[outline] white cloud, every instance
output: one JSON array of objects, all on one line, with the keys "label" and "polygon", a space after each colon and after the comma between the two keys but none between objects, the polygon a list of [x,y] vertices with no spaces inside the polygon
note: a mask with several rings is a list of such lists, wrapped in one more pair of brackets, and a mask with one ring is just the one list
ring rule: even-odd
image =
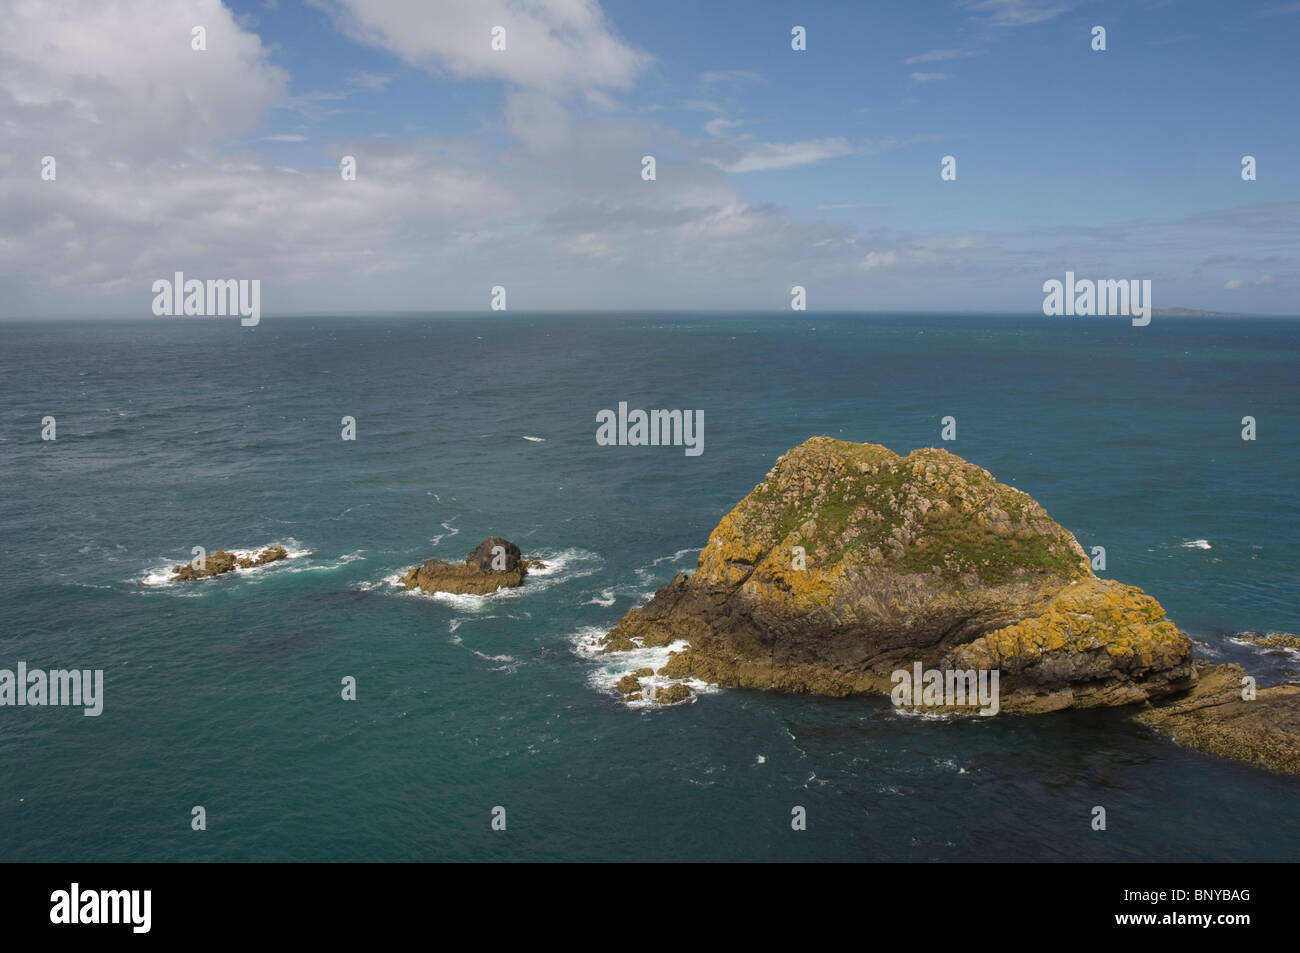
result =
[{"label": "white cloud", "polygon": [[788,143],[765,143],[755,144],[738,157],[729,160],[711,159],[705,160],[728,173],[741,173],[786,168],[810,164],[828,159],[852,154],[855,150],[848,140],[841,138],[828,138]]},{"label": "white cloud", "polygon": [[[1049,254],[1077,256],[1079,243],[1117,258],[1135,253],[1122,236],[1144,230],[1192,249],[1219,248],[1229,239],[1295,243],[1296,203],[1204,214],[1191,221],[1123,223],[1123,227],[1018,236],[1019,249],[996,234],[910,234],[887,225],[900,220],[898,210],[871,206],[873,231],[864,216],[793,214],[778,206],[746,202],[728,174],[797,167],[849,155],[861,157],[938,137],[862,140],[827,138],[768,144],[721,136],[737,127],[729,107],[696,138],[640,117],[611,112],[602,96],[627,74],[561,51],[561,65],[515,76],[505,71],[459,73],[431,47],[418,61],[460,75],[496,76],[512,82],[498,128],[512,139],[503,147],[496,137],[330,142],[295,151],[291,169],[282,157],[221,151],[274,141],[323,140],[310,110],[381,80],[341,72],[337,92],[300,94],[296,116],[261,127],[267,105],[285,103],[286,74],[270,65],[259,38],[240,30],[215,0],[108,0],[39,5],[22,0],[0,35],[0,168],[16,172],[0,176],[0,313],[148,311],[152,281],[180,269],[193,276],[262,278],[264,310],[427,308],[484,308],[492,284],[507,283],[512,307],[783,306],[789,282],[816,283],[822,305],[860,303],[862,273],[870,272],[873,303],[915,302],[922,287],[927,306],[942,306],[946,287],[964,307],[975,279],[994,296],[1035,288]],[[1202,273],[1278,274],[1278,296],[1296,285],[1293,254],[1243,260]],[[595,7],[590,2],[550,0],[527,7],[532,17]],[[189,26],[197,9],[210,30],[207,54],[189,50]],[[59,155],[58,182],[39,182],[36,161],[49,151]],[[358,179],[343,183],[335,163],[343,153],[358,157]],[[640,179],[640,157],[650,152],[659,158],[657,182]],[[721,93],[746,77],[729,74],[708,81]],[[504,0],[484,0],[483,10],[505,9]],[[468,5],[450,4],[463,19]]]},{"label": "white cloud", "polygon": [[858,269],[863,271],[892,266],[897,263],[897,253],[893,250],[882,252],[872,251],[862,258],[857,265]]},{"label": "white cloud", "polygon": [[922,54],[910,57],[904,60],[904,64],[911,65],[920,63],[944,61],[980,55],[987,51],[979,50],[965,51],[957,49],[934,49]]},{"label": "white cloud", "polygon": [[1243,285],[1243,281],[1239,279],[1232,279],[1225,282],[1224,287],[1225,290],[1235,290],[1240,289]]},{"label": "white cloud", "polygon": [[[0,177],[0,313],[147,311],[152,281],[177,270],[206,277],[263,277],[266,312],[312,308],[476,307],[492,284],[508,279],[514,302],[571,300],[576,288],[606,288],[606,301],[659,293],[678,294],[695,279],[709,295],[718,270],[759,280],[771,276],[771,262],[796,263],[810,272],[829,260],[819,242],[842,239],[844,225],[790,223],[778,209],[742,202],[719,166],[674,130],[647,121],[572,113],[560,100],[564,92],[599,93],[576,83],[618,83],[637,67],[636,54],[607,69],[598,55],[574,54],[546,39],[562,73],[517,74],[538,83],[514,89],[505,102],[504,127],[516,144],[489,152],[473,140],[329,142],[327,163],[313,164],[309,153],[289,168],[252,153],[222,154],[249,134],[279,142],[305,141],[305,134],[256,129],[270,103],[286,103],[287,75],[268,64],[259,38],[239,31],[225,8],[211,0],[105,3],[89,0],[52,9],[20,6],[0,42],[0,159],[31,174]],[[790,165],[848,151],[847,143],[830,140],[768,147],[746,159],[744,143],[712,143],[735,149],[734,164],[741,169]],[[578,35],[628,51],[599,30],[594,4],[550,2],[529,7],[531,17],[549,15]],[[663,157],[659,182],[642,182],[639,158],[651,150]],[[39,183],[36,160],[51,151],[60,158],[57,182]],[[336,163],[342,153],[357,156],[357,180],[342,182]],[[190,25],[208,26],[208,52],[189,49]],[[354,89],[383,83],[353,73],[343,82]],[[530,34],[512,31],[510,49]],[[79,152],[58,145],[70,139],[84,146]],[[668,272],[687,284],[664,284]]]},{"label": "white cloud", "polygon": [[719,84],[739,84],[752,83],[761,81],[761,75],[755,71],[743,70],[717,70],[713,71],[706,71],[700,74],[700,84],[706,89]]},{"label": "white cloud", "polygon": [[346,81],[348,86],[367,92],[382,92],[392,80],[392,76],[385,74],[381,74],[360,70],[352,70],[347,74]]},{"label": "white cloud", "polygon": [[930,252],[943,252],[964,251],[984,246],[983,238],[974,235],[964,234],[963,235],[943,236],[923,239],[919,239],[914,243],[917,249]]},{"label": "white cloud", "polygon": [[732,130],[740,127],[744,125],[743,121],[739,120],[735,120],[719,117],[708,121],[704,126],[705,131],[711,136],[718,137],[724,137]]},{"label": "white cloud", "polygon": [[[334,14],[339,27],[355,39],[391,51],[410,64],[435,71],[446,71],[457,78],[498,78],[523,86],[557,93],[628,86],[649,61],[648,55],[627,45],[614,31],[596,0],[531,0],[527,4],[502,0],[441,0],[434,6],[427,0],[312,0]],[[492,50],[491,30],[498,25],[506,29],[506,50]]]},{"label": "white cloud", "polygon": [[929,82],[946,80],[952,78],[952,74],[937,72],[912,72],[908,77],[914,82]]},{"label": "white cloud", "polygon": [[1029,25],[1047,21],[1072,8],[1076,3],[1063,0],[964,0],[964,5],[982,18],[986,18],[992,25],[1010,27]]},{"label": "white cloud", "polygon": [[[60,3],[24,2],[6,4],[0,39],[0,146],[27,154],[65,156],[113,155],[141,159],[207,145],[254,129],[267,109],[284,95],[288,74],[270,64],[259,38],[239,27],[228,9],[216,0],[118,0],[66,0]],[[191,29],[198,24],[206,28],[206,51],[191,49]]]}]

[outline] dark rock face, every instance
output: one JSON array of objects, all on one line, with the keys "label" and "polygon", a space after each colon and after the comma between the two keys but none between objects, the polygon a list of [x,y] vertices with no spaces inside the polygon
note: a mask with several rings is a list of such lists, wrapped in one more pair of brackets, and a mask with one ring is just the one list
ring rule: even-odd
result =
[{"label": "dark rock face", "polygon": [[[441,592],[445,593],[486,595],[505,587],[515,587],[522,584],[529,568],[544,568],[543,564],[522,559],[521,551],[516,545],[498,536],[490,536],[477,545],[463,563],[450,563],[436,559],[431,559],[407,572],[400,581],[408,589],[417,588],[430,593]],[[494,568],[494,562],[503,568]]]},{"label": "dark rock face", "polygon": [[1138,720],[1168,732],[1176,743],[1211,754],[1246,762],[1281,772],[1300,774],[1300,685],[1288,684],[1256,690],[1254,699],[1243,698],[1245,671],[1236,664],[1213,665],[1198,663],[1195,686],[1188,692],[1150,707],[1138,716]]},{"label": "dark rock face", "polygon": [[1024,492],[996,482],[988,472],[941,449],[923,449],[902,457],[881,446],[815,437],[781,457],[770,474],[712,531],[693,576],[678,575],[646,605],[629,611],[605,640],[606,652],[687,642],[659,674],[736,686],[841,695],[890,692],[892,673],[920,662],[928,669],[1000,671],[1001,710],[1036,711],[1136,703],[1184,689],[1191,684],[1191,642],[1168,620],[1158,602],[1135,587],[1096,577],[1079,543]]},{"label": "dark rock face", "polygon": [[513,571],[519,566],[522,556],[519,547],[499,536],[489,536],[471,551],[464,562],[468,565],[473,566],[484,572],[500,571],[509,572]]}]

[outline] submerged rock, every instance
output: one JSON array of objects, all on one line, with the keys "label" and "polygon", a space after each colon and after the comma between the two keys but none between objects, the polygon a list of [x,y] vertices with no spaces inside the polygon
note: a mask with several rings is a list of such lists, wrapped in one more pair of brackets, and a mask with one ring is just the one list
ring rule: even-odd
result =
[{"label": "submerged rock", "polygon": [[677,703],[690,697],[691,693],[688,687],[680,683],[674,682],[656,689],[653,700],[657,703],[665,705]]},{"label": "submerged rock", "polygon": [[489,536],[474,548],[463,563],[450,563],[436,559],[430,559],[420,566],[414,567],[401,577],[401,582],[407,589],[418,588],[429,593],[442,592],[446,593],[487,595],[504,587],[515,587],[521,585],[530,568],[545,568],[543,563],[521,559],[521,551],[516,545],[498,536]]},{"label": "submerged rock", "polygon": [[[647,690],[640,679],[655,675],[654,669],[650,667],[643,667],[634,672],[623,675],[616,684],[615,689],[624,695],[626,701],[642,700]],[[678,683],[671,683],[650,689],[652,701],[666,706],[684,700],[692,695],[690,689],[685,685]]]},{"label": "submerged rock", "polygon": [[1286,684],[1256,690],[1254,699],[1243,699],[1245,671],[1236,664],[1213,665],[1198,663],[1195,686],[1187,693],[1152,706],[1137,716],[1137,720],[1169,732],[1176,743],[1211,754],[1242,761],[1287,773],[1300,774],[1300,685]]},{"label": "submerged rock", "polygon": [[203,567],[199,568],[192,563],[174,566],[172,570],[174,578],[181,580],[191,580],[209,577],[240,569],[251,568],[287,558],[288,553],[285,547],[280,545],[273,545],[252,556],[240,556],[233,552],[220,550],[213,552],[205,557]]},{"label": "submerged rock", "polygon": [[929,670],[999,669],[1002,710],[1040,711],[1142,702],[1192,685],[1191,641],[1168,620],[1158,602],[1135,587],[1095,577],[1081,545],[1026,493],[995,481],[988,472],[942,449],[918,449],[903,458],[882,446],[815,437],[782,456],[768,476],[715,527],[691,576],[679,574],[648,603],[627,613],[604,641],[605,652],[689,642],[660,672],[727,685],[841,695],[890,692],[893,673],[920,662]]},{"label": "submerged rock", "polygon": [[1245,632],[1240,634],[1239,638],[1259,646],[1267,648],[1293,649],[1300,650],[1300,637],[1282,633],[1265,634]]}]

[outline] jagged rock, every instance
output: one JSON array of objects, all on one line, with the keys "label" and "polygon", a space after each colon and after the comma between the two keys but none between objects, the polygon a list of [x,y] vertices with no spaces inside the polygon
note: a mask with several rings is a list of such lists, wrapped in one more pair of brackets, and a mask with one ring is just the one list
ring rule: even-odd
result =
[{"label": "jagged rock", "polygon": [[[522,560],[519,547],[500,537],[490,536],[473,549],[464,563],[450,563],[437,559],[430,559],[420,566],[413,568],[402,576],[401,583],[408,589],[417,588],[430,593],[436,592],[485,595],[504,587],[520,586],[530,568],[544,568],[544,564]],[[506,568],[492,569],[494,557],[493,549],[499,546],[503,551],[498,563]]]},{"label": "jagged rock", "polygon": [[641,687],[640,681],[636,674],[627,674],[622,677],[616,685],[617,690],[623,694],[628,695],[640,691]]},{"label": "jagged rock", "polygon": [[1194,687],[1189,692],[1150,706],[1137,716],[1137,720],[1169,732],[1176,743],[1211,754],[1259,765],[1281,772],[1300,774],[1300,685],[1289,684],[1257,689],[1253,700],[1242,699],[1245,672],[1239,665],[1198,663]]},{"label": "jagged rock", "polygon": [[1078,541],[1024,492],[995,481],[988,472],[942,449],[919,449],[902,458],[885,447],[814,437],[782,456],[764,481],[721,520],[709,538],[693,575],[679,574],[642,607],[631,610],[605,638],[605,652],[689,642],[689,649],[672,656],[660,673],[737,686],[842,695],[891,691],[891,674],[921,661],[927,669],[998,668],[1002,710],[1040,711],[1138,702],[1187,688],[1191,683],[1191,644],[1152,598],[1135,587],[1096,578]]},{"label": "jagged rock", "polygon": [[272,545],[254,556],[239,556],[232,552],[219,550],[207,555],[201,569],[190,563],[174,566],[172,571],[175,578],[179,580],[191,580],[209,577],[244,568],[251,568],[287,558],[287,550],[282,545]]},{"label": "jagged rock", "polygon": [[1263,634],[1246,632],[1238,636],[1244,640],[1259,646],[1269,648],[1279,648],[1300,649],[1300,637],[1287,634]]},{"label": "jagged rock", "polygon": [[654,699],[655,703],[667,705],[682,701],[689,697],[691,693],[687,686],[674,682],[656,689]]},{"label": "jagged rock", "polygon": [[[471,551],[464,562],[468,565],[473,566],[484,572],[500,571],[511,572],[519,566],[522,554],[518,546],[498,536],[489,536]],[[502,552],[498,553],[494,552],[498,547]]]}]

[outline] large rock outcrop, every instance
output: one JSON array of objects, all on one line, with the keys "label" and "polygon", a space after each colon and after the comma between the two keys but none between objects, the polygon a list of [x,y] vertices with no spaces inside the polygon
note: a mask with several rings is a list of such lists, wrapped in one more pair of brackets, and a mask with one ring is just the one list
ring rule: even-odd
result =
[{"label": "large rock outcrop", "polygon": [[529,568],[545,568],[543,563],[523,559],[520,549],[514,544],[498,536],[489,536],[474,548],[463,563],[450,563],[436,559],[430,559],[404,574],[400,581],[408,589],[418,588],[429,593],[440,593],[488,595],[504,587],[516,587],[522,584]]},{"label": "large rock outcrop", "polygon": [[1187,689],[1192,683],[1191,642],[1166,617],[1158,602],[1135,587],[1096,577],[1078,541],[1024,492],[998,482],[986,471],[942,449],[918,449],[903,458],[882,446],[815,437],[782,456],[765,479],[721,521],[708,539],[693,576],[679,574],[646,605],[628,612],[605,640],[606,651],[689,642],[661,672],[675,678],[695,677],[717,684],[841,695],[891,691],[891,674],[920,662],[929,670],[998,669],[1002,709],[1028,711],[1129,704]]}]

